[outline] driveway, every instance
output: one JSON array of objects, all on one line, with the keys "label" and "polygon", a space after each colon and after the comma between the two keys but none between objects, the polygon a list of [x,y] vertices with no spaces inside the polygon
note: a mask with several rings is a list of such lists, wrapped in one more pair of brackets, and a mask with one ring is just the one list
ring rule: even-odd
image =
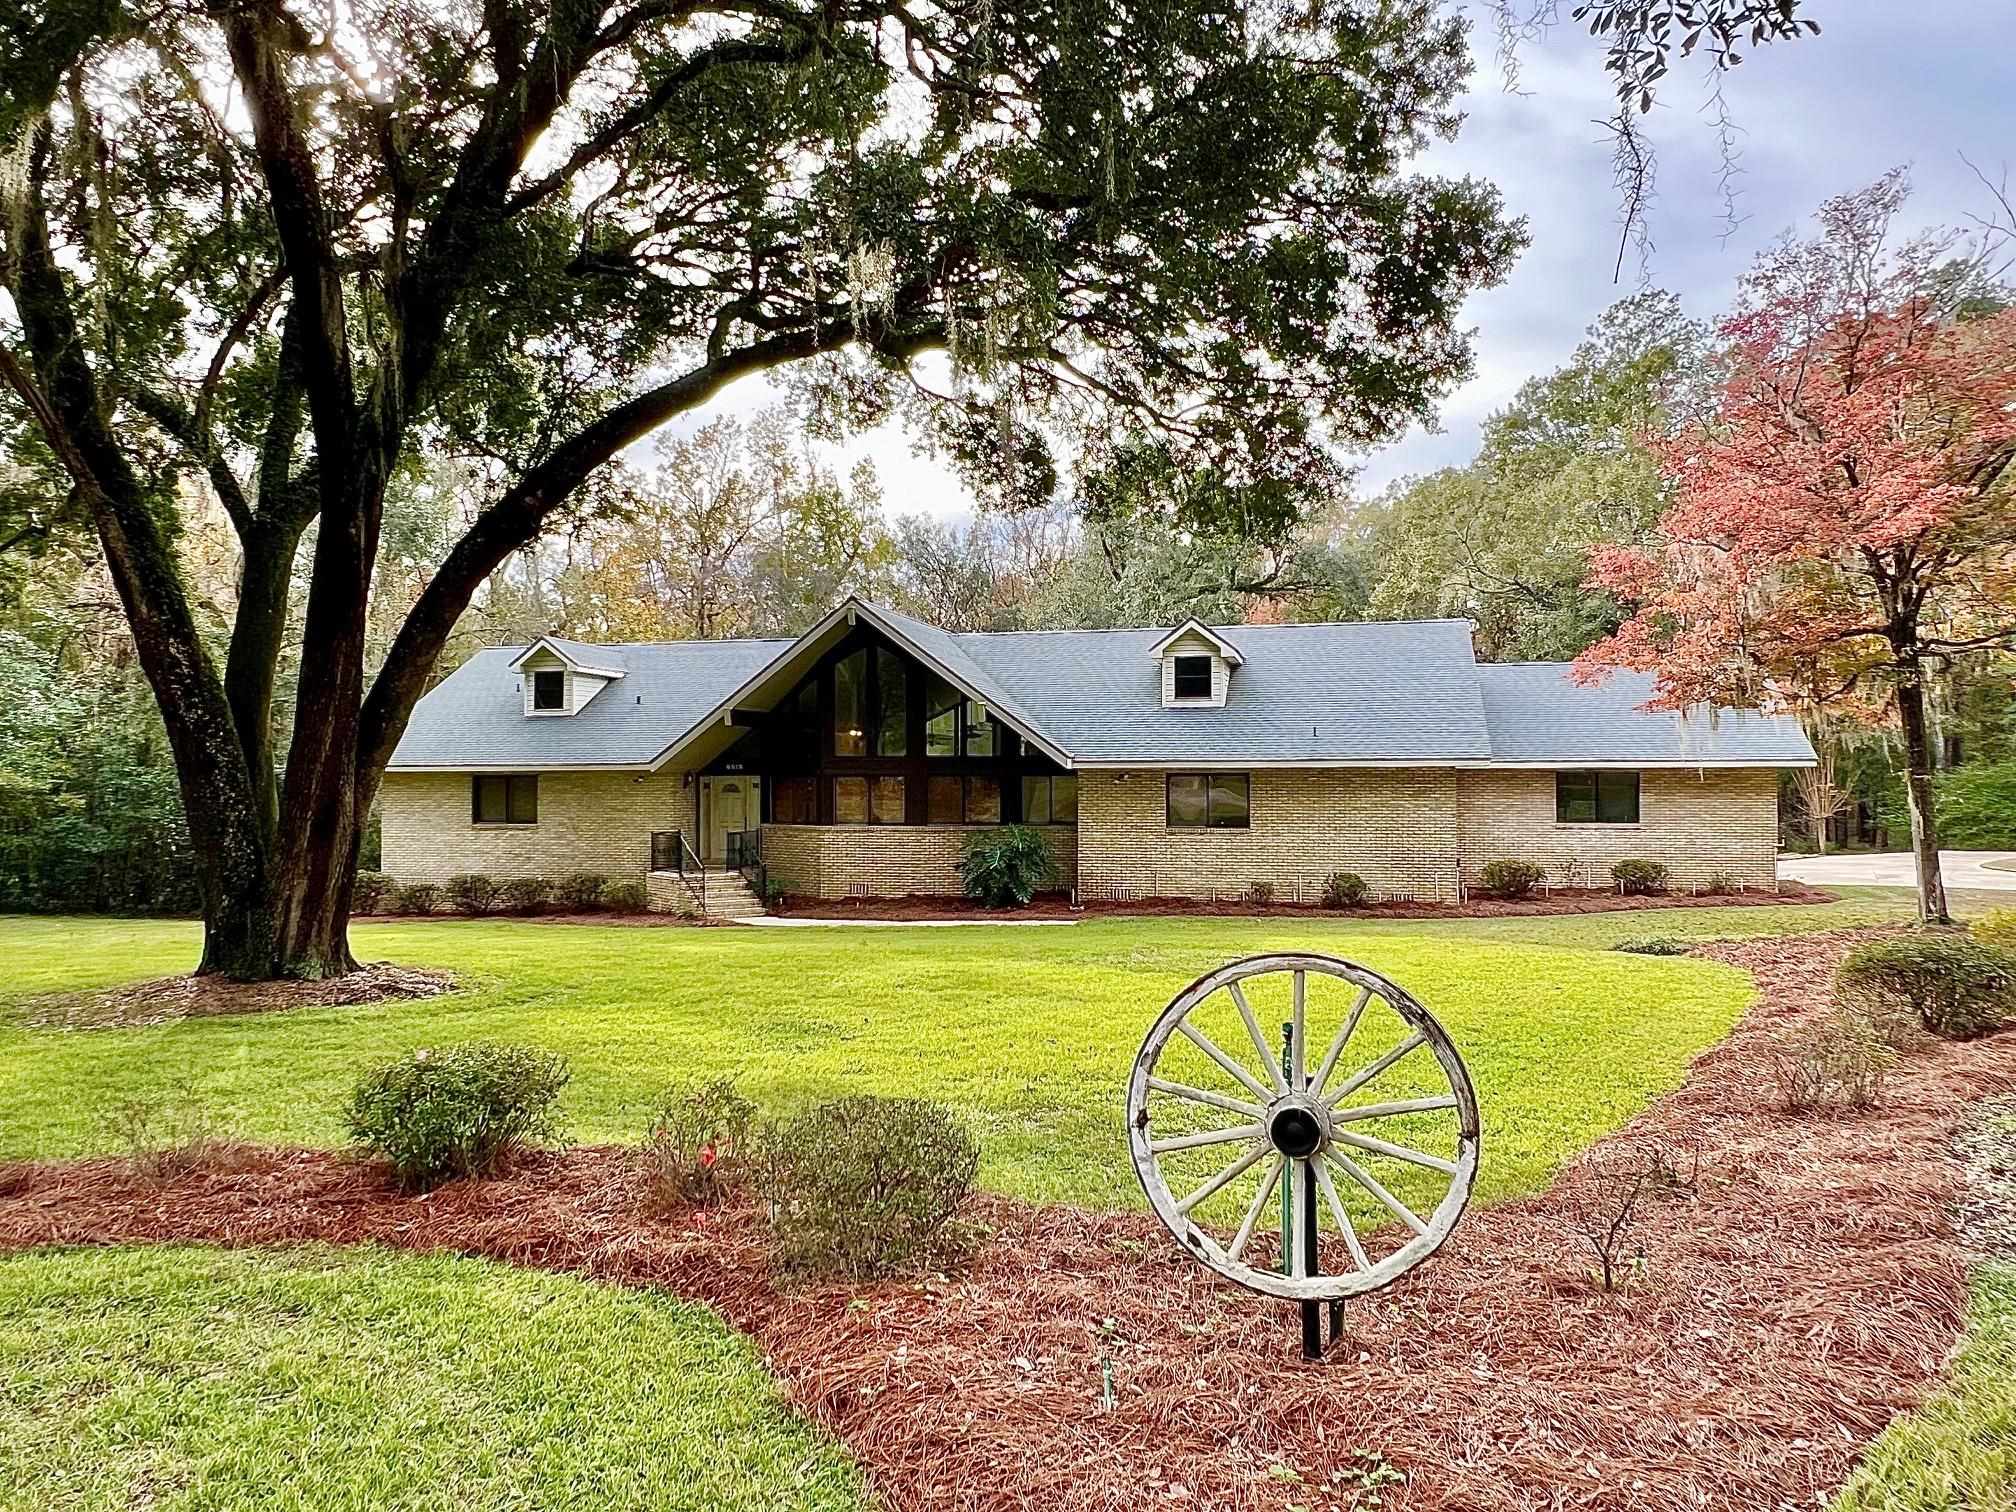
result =
[{"label": "driveway", "polygon": [[[1847,885],[1916,887],[1913,859],[1908,852],[1843,854],[1823,856],[1782,855],[1778,862],[1778,877],[1814,885]],[[1950,851],[1940,852],[1944,883],[1951,890],[2016,891],[2016,851]]]}]

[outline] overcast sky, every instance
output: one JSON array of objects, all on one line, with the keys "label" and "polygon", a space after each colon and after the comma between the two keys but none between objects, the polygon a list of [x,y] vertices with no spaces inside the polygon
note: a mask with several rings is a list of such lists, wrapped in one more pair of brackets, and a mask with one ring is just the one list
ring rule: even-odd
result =
[{"label": "overcast sky", "polygon": [[[1648,125],[1659,156],[1650,282],[1677,292],[1691,315],[1713,317],[1756,252],[1790,227],[1803,231],[1821,199],[1861,187],[1895,165],[1909,166],[1915,187],[1908,222],[1954,224],[1989,210],[1987,194],[1960,155],[1998,178],[2016,155],[2016,101],[2010,59],[2016,0],[1806,0],[1823,34],[1752,54],[1725,78],[1725,96],[1741,131],[1740,226],[1726,238],[1716,136],[1705,113],[1704,64],[1691,60],[1677,66]],[[1361,459],[1360,492],[1372,492],[1398,477],[1465,462],[1475,451],[1479,424],[1528,377],[1562,364],[1596,315],[1640,284],[1636,259],[1627,257],[1623,285],[1613,283],[1618,213],[1608,148],[1595,122],[1611,109],[1599,47],[1570,24],[1523,50],[1518,93],[1508,93],[1492,55],[1496,38],[1481,20],[1474,39],[1479,55],[1462,132],[1425,159],[1431,171],[1482,176],[1500,186],[1509,213],[1527,217],[1533,242],[1503,286],[1474,297],[1464,314],[1475,330],[1476,374],[1442,404],[1440,432],[1414,431]],[[899,428],[856,437],[838,461],[873,457],[892,513],[961,514],[972,505],[956,478],[912,452]],[[758,383],[724,396],[733,411],[754,410],[769,398]]]}]

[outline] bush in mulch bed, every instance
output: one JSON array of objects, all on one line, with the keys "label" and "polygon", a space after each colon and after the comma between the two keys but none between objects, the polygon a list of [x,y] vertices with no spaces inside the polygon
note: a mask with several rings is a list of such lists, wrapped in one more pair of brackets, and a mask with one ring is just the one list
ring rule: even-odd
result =
[{"label": "bush in mulch bed", "polygon": [[1913,932],[1872,941],[1855,949],[1842,964],[1836,989],[1844,1002],[1861,1005],[1872,1017],[1904,1013],[1915,1015],[1926,1031],[1950,1039],[1968,1039],[1992,1032],[2016,1012],[2016,954],[1958,932]]},{"label": "bush in mulch bed", "polygon": [[560,1139],[563,1127],[556,1101],[571,1077],[566,1060],[557,1054],[521,1046],[475,1043],[435,1050],[423,1049],[372,1070],[358,1083],[344,1112],[352,1137],[385,1160],[408,1189],[424,1190],[456,1178],[484,1174],[527,1145]]},{"label": "bush in mulch bed", "polygon": [[647,1208],[661,1212],[684,1205],[707,1206],[720,1203],[744,1183],[750,1162],[757,1109],[730,1078],[722,1077],[700,1082],[682,1082],[667,1089],[657,1100],[638,1151]]},{"label": "bush in mulch bed", "polygon": [[1609,947],[1616,952],[1667,957],[1685,955],[1695,948],[1698,942],[1667,936],[1643,936],[1621,940]]}]

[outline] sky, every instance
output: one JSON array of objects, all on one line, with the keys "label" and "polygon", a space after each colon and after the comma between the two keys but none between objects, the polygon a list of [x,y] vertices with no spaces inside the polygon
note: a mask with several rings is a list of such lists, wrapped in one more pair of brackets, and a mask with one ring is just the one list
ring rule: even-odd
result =
[{"label": "sky", "polygon": [[[1894,166],[1908,166],[1916,190],[1904,216],[1905,230],[1991,213],[1990,196],[1961,154],[1994,180],[2016,169],[2016,102],[2008,57],[2016,0],[1806,0],[1823,34],[1753,52],[1722,80],[1729,110],[1739,128],[1738,227],[1727,229],[1717,137],[1708,114],[1705,60],[1679,61],[1647,125],[1658,156],[1656,197],[1650,212],[1649,286],[1674,290],[1691,316],[1713,318],[1757,253],[1787,231],[1809,232],[1811,213],[1824,198],[1860,188]],[[1418,163],[1425,172],[1486,178],[1500,188],[1509,214],[1527,218],[1532,243],[1503,285],[1471,297],[1463,316],[1474,330],[1475,374],[1443,402],[1437,429],[1418,428],[1359,459],[1359,493],[1374,493],[1396,479],[1466,462],[1476,449],[1480,424],[1527,378],[1560,366],[1603,308],[1642,287],[1635,252],[1615,283],[1619,205],[1599,120],[1612,109],[1600,46],[1570,22],[1521,50],[1517,92],[1510,92],[1495,60],[1496,34],[1481,16],[1472,39],[1478,58],[1458,137],[1435,145]],[[861,456],[874,459],[890,513],[957,517],[971,512],[972,497],[949,471],[914,453],[899,426],[857,435],[828,455],[843,471]],[[722,397],[726,409],[745,414],[776,400],[760,381],[742,384]]]}]

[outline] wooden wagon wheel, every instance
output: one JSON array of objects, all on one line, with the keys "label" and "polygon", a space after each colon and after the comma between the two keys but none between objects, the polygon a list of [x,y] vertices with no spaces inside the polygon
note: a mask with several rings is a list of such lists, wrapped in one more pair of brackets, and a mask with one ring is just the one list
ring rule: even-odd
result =
[{"label": "wooden wagon wheel", "polygon": [[[1134,1167],[1154,1211],[1188,1251],[1220,1275],[1265,1294],[1306,1302],[1340,1299],[1377,1289],[1430,1256],[1450,1234],[1467,1204],[1478,1161],[1479,1121],[1474,1089],[1454,1045],[1436,1019],[1399,985],[1359,965],[1320,955],[1272,954],[1236,961],[1198,979],[1172,1000],[1149,1031],[1133,1066],[1126,1113]],[[1284,1222],[1270,1262],[1263,1214],[1278,1193]],[[1253,1000],[1284,1012],[1279,1053]],[[1316,1222],[1291,1243],[1289,1215],[1313,1214]]]}]

